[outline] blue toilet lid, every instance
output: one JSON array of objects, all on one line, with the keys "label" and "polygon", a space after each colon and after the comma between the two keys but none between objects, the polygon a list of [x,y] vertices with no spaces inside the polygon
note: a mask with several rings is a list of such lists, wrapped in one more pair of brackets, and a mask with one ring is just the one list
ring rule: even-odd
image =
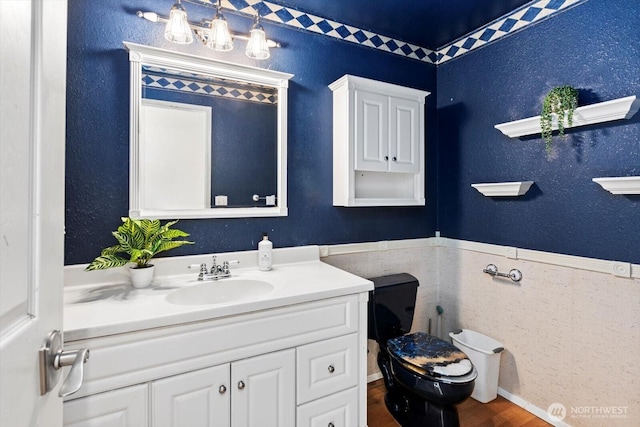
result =
[{"label": "blue toilet lid", "polygon": [[461,376],[470,372],[474,368],[466,354],[450,343],[441,339],[422,332],[418,332],[405,335],[388,340],[387,347],[391,355],[401,360],[417,373],[440,376]]}]

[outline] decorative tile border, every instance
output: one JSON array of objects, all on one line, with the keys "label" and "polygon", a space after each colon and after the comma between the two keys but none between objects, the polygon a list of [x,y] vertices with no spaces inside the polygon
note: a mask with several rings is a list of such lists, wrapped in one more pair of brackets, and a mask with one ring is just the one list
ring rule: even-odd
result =
[{"label": "decorative tile border", "polygon": [[[587,0],[535,0],[531,3],[522,7],[435,51],[338,22],[262,0],[222,0],[222,8],[253,16],[258,12],[262,19],[365,46],[406,57],[437,65],[461,56],[470,51],[496,41],[525,27]],[[211,6],[216,4],[218,0],[191,0],[195,2]]]},{"label": "decorative tile border", "polygon": [[[253,16],[258,12],[262,19],[323,35],[388,52],[430,63],[436,63],[436,53],[429,49],[418,46],[396,39],[334,21],[262,0],[222,0],[222,8]],[[194,0],[192,1],[213,6],[218,1],[214,0]]]},{"label": "decorative tile border", "polygon": [[570,7],[588,0],[540,0],[524,6],[514,11],[443,47],[437,51],[437,65],[441,64],[451,59],[456,58],[470,51],[495,41],[503,37],[511,34],[529,25],[542,20]]},{"label": "decorative tile border", "polygon": [[204,82],[182,78],[174,78],[166,76],[142,73],[142,86],[152,88],[166,90],[186,92],[190,93],[221,97],[266,104],[277,104],[277,94],[249,89]]}]

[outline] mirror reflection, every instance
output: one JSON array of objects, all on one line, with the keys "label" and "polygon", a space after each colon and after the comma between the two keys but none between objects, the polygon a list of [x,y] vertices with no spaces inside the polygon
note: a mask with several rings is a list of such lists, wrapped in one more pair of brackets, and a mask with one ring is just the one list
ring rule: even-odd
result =
[{"label": "mirror reflection", "polygon": [[124,42],[130,53],[132,71],[131,76],[132,112],[131,157],[132,167],[130,216],[155,218],[189,218],[286,215],[286,98],[289,74],[191,56]]},{"label": "mirror reflection", "polygon": [[[266,205],[264,200],[253,201],[253,195],[275,195],[277,183],[277,92],[275,88],[199,75],[186,76],[179,71],[143,66],[141,116],[141,141],[146,150],[141,160],[145,166],[145,181],[157,185],[145,185],[142,200],[143,206],[150,209],[199,209],[213,207],[248,207]],[[165,174],[179,164],[174,148],[179,145],[187,157],[182,159],[188,166],[177,177]]]}]

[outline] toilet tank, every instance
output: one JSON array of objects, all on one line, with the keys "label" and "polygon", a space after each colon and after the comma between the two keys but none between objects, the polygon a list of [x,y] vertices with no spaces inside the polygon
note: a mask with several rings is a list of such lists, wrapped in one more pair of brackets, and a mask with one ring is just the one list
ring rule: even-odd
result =
[{"label": "toilet tank", "polygon": [[387,340],[407,333],[411,330],[415,309],[417,289],[419,282],[414,276],[406,273],[369,278],[374,284],[374,290],[370,292],[369,298],[368,327],[368,338],[376,340],[381,346],[386,346]]}]

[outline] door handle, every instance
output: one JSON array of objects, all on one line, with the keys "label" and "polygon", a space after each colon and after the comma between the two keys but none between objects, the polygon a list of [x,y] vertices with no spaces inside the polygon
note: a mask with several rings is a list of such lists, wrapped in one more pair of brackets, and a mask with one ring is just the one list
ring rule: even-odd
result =
[{"label": "door handle", "polygon": [[83,367],[89,357],[89,349],[85,349],[70,351],[63,351],[59,353],[54,360],[54,368],[59,369],[65,366],[72,366],[67,376],[67,377],[63,383],[59,392],[59,397],[65,397],[78,391],[82,385],[84,372]]},{"label": "door handle", "polygon": [[39,352],[40,382],[40,389],[41,395],[44,395],[54,388],[60,377],[62,367],[72,366],[59,392],[59,397],[66,397],[78,391],[82,384],[84,373],[84,364],[89,358],[89,349],[63,351],[62,333],[56,330],[49,333]]}]

